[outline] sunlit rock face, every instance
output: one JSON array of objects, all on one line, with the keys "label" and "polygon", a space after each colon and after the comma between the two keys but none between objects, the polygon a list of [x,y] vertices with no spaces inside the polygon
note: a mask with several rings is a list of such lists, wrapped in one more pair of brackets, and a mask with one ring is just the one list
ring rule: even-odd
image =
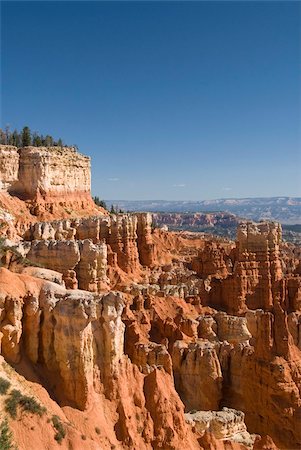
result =
[{"label": "sunlit rock face", "polygon": [[35,200],[41,195],[42,198],[60,196],[79,193],[85,193],[90,194],[91,183],[90,174],[90,158],[80,154],[73,148],[65,147],[26,147],[19,149],[20,158],[19,162],[18,185],[16,185],[14,191],[25,199]]},{"label": "sunlit rock face", "polygon": [[[70,414],[69,423],[83,424],[90,440],[81,439],[85,448],[165,449],[173,450],[192,449],[276,449],[271,437],[281,449],[300,448],[301,337],[300,312],[301,299],[300,252],[281,243],[281,226],[270,223],[240,223],[236,242],[190,233],[179,233],[153,228],[151,215],[147,213],[110,215],[92,205],[90,190],[90,160],[71,149],[17,148],[5,146],[0,148],[0,197],[2,222],[12,234],[1,245],[0,294],[0,357],[15,367],[23,384],[33,381],[26,389],[38,387],[37,391],[41,402],[48,397],[51,414]],[[64,448],[83,448],[68,433]],[[27,427],[23,415],[18,422],[18,427]],[[16,214],[24,207],[24,219]]]},{"label": "sunlit rock face", "polygon": [[19,156],[18,149],[13,146],[4,145],[0,145],[0,191],[9,191],[16,183],[18,179],[19,163]]},{"label": "sunlit rock face", "polygon": [[[153,265],[155,260],[153,253],[154,245],[150,228],[151,216],[146,213],[135,215],[125,214],[108,217],[101,215],[96,217],[77,219],[67,219],[50,222],[41,222],[33,224],[23,236],[31,243],[27,255],[28,259],[32,262],[63,273],[66,286],[98,292],[106,289],[110,283],[107,274],[108,266],[133,278],[139,278],[144,265]],[[145,256],[149,249],[151,253],[148,261]]]},{"label": "sunlit rock face", "polygon": [[239,314],[245,312],[247,308],[252,309],[262,308],[271,310],[275,301],[277,296],[281,295],[281,280],[283,279],[282,266],[280,257],[281,227],[279,224],[269,223],[264,223],[256,224],[247,222],[240,225],[237,232],[237,243],[235,251],[233,251],[231,258],[233,262],[233,268],[225,279],[215,278],[212,283],[212,288],[209,295],[211,304],[224,309],[231,314]]},{"label": "sunlit rock face", "polygon": [[123,301],[120,294],[112,292],[102,295],[98,295],[84,291],[76,290],[68,291],[63,287],[51,282],[39,281],[25,275],[12,276],[3,268],[0,277],[0,284],[7,279],[23,285],[24,295],[17,298],[9,295],[2,296],[2,309],[0,329],[1,335],[1,352],[7,360],[15,363],[20,361],[24,348],[26,355],[33,364],[39,364],[51,378],[57,374],[59,385],[58,391],[63,393],[62,399],[67,400],[81,409],[85,408],[89,395],[92,391],[94,375],[99,372],[103,383],[109,372],[113,374],[123,353],[124,325],[121,320],[121,315],[123,308]]}]

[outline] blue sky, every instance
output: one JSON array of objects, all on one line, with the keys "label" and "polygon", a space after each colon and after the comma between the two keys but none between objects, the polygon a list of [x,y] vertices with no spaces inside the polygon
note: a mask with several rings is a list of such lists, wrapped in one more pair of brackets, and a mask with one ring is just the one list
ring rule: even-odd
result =
[{"label": "blue sky", "polygon": [[1,2],[1,47],[2,96],[1,125],[20,128],[25,124],[38,131],[62,138],[68,143],[76,143],[82,152],[92,156],[93,193],[105,199],[183,199],[198,200],[223,197],[282,196],[301,196],[301,134],[300,130],[301,116],[300,58],[301,52],[301,4],[297,2],[185,2],[10,2]]}]

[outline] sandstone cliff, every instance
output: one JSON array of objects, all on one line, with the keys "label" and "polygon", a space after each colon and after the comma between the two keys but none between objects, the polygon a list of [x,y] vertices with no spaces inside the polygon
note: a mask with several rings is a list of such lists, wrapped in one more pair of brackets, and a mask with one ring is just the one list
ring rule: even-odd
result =
[{"label": "sandstone cliff", "polygon": [[[0,413],[7,416],[16,442],[24,450],[35,448],[132,449],[211,449],[253,450],[298,449],[301,445],[301,301],[300,250],[282,245],[280,225],[271,223],[242,223],[238,229],[236,243],[192,233],[180,233],[152,228],[152,216],[148,213],[108,215],[95,208],[90,195],[90,161],[73,150],[25,148],[18,150],[7,146],[0,149],[1,194],[3,234],[10,238],[1,242],[0,297],[0,378],[11,384],[0,398]],[[13,398],[16,403],[16,415],[11,414],[7,406]],[[16,211],[21,208],[25,209],[17,218]],[[28,405],[35,405],[35,414]]]},{"label": "sandstone cliff", "polygon": [[[102,208],[97,208],[91,197],[91,181],[90,158],[80,154],[73,148],[63,147],[27,147],[18,149],[12,146],[0,145],[0,219],[3,227],[2,232],[15,237],[26,230],[29,224],[41,219],[87,216],[97,213],[107,214]],[[4,219],[8,219],[10,213],[9,225]]]}]

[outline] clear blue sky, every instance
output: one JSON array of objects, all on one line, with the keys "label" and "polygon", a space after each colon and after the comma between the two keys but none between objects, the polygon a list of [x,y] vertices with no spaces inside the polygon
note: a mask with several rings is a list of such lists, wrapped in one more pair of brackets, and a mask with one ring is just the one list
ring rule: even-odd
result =
[{"label": "clear blue sky", "polygon": [[186,199],[197,200],[225,197],[268,196],[301,196],[300,152],[301,94],[300,77],[301,33],[301,4],[297,2],[80,2],[2,2],[1,26],[2,34],[2,104],[1,125],[10,124],[12,128],[29,125],[31,129],[61,137],[68,143],[76,143],[82,152],[92,156],[93,193],[107,199]]}]

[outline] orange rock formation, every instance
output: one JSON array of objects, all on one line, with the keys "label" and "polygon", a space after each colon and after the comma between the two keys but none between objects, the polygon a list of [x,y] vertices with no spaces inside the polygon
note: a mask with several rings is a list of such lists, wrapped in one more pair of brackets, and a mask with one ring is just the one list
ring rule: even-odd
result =
[{"label": "orange rock formation", "polygon": [[[10,381],[11,386],[0,400],[0,413],[6,414],[16,443],[24,450],[35,448],[115,449],[209,449],[255,450],[296,449],[301,446],[301,285],[299,253],[281,242],[281,226],[270,223],[244,223],[239,226],[236,243],[203,237],[192,233],[176,233],[152,228],[152,217],[147,213],[107,215],[91,206],[89,161],[70,150],[64,155],[44,149],[21,149],[20,154],[12,147],[2,148],[0,154],[3,238],[1,250],[0,288],[0,346],[1,352],[0,377]],[[13,388],[34,397],[45,409],[41,416],[18,410],[16,421],[4,408]],[[77,181],[68,181],[76,171],[87,199],[87,209],[72,201],[79,192]],[[67,174],[57,187],[53,186],[58,161],[69,166]],[[65,430],[61,445],[56,441],[52,417],[57,415]],[[61,195],[75,207],[68,219],[57,202]],[[16,207],[26,208],[25,219],[16,220]],[[31,214],[33,203],[41,205],[36,217]],[[29,172],[38,182],[31,185],[26,177]],[[11,193],[31,197],[25,201],[11,195]],[[23,170],[25,175],[21,185],[17,174]],[[35,161],[39,171],[30,166]]]}]

